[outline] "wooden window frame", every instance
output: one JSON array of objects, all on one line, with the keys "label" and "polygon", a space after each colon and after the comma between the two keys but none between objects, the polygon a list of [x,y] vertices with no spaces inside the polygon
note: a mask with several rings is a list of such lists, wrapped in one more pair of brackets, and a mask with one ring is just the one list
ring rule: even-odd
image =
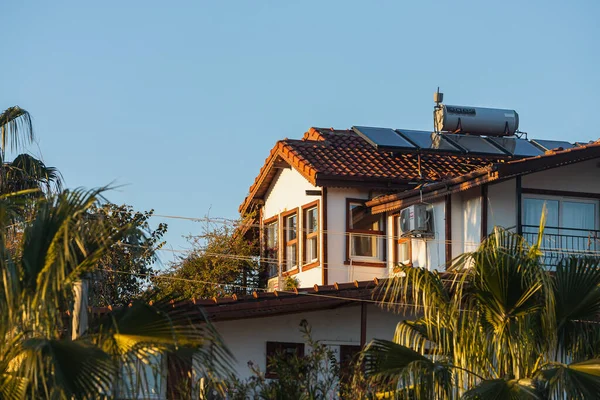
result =
[{"label": "wooden window frame", "polygon": [[393,254],[393,264],[394,270],[401,261],[399,259],[399,250],[398,248],[400,244],[405,243],[409,244],[408,248],[408,252],[409,262],[405,265],[409,266],[413,266],[412,258],[412,238],[409,237],[403,238],[400,236],[399,223],[400,216],[399,214],[392,216],[393,226],[392,230],[393,232],[393,241],[394,245]]},{"label": "wooden window frame", "polygon": [[[294,208],[294,209],[281,213],[281,228],[283,235],[283,247],[283,256],[282,261],[283,269],[282,275],[285,276],[293,275],[298,273],[300,268],[299,229],[300,218],[299,217],[299,208]],[[288,241],[287,236],[287,219],[296,214],[296,238]],[[288,268],[287,247],[295,244],[296,248],[296,266],[289,269]]]},{"label": "wooden window frame", "polygon": [[[277,238],[277,244],[276,261],[278,272],[277,276],[279,275],[280,257],[280,250],[281,246],[280,235],[281,223],[279,219],[279,215],[276,215],[269,218],[263,220],[263,228],[266,234],[267,226],[274,223],[278,224],[276,232]],[[267,239],[265,236],[264,249],[265,254],[267,254]],[[274,276],[269,276],[268,279],[276,277]],[[268,270],[267,273],[268,276]],[[266,262],[269,263],[271,262]]]},{"label": "wooden window frame", "polygon": [[268,341],[266,343],[266,358],[265,373],[265,377],[269,379],[276,379],[278,378],[276,373],[269,369],[269,359],[277,354],[277,352],[283,349],[295,349],[296,356],[300,357],[304,357],[305,351],[305,343],[288,342]]},{"label": "wooden window frame", "polygon": [[367,199],[346,198],[346,204],[345,208],[346,218],[346,261],[343,261],[345,265],[372,267],[378,267],[383,268],[387,267],[386,256],[387,249],[386,240],[382,240],[383,243],[381,251],[381,258],[377,259],[373,258],[372,261],[367,258],[359,260],[351,260],[350,246],[351,244],[350,238],[352,233],[366,234],[369,235],[385,236],[386,232],[386,217],[381,217],[382,230],[378,231],[363,230],[351,229],[351,220],[350,205],[353,203],[359,203],[363,205],[369,200]]},{"label": "wooden window frame", "polygon": [[[320,231],[321,233],[320,224],[320,203],[318,199],[301,207],[302,217],[302,227],[301,231],[302,235],[302,270],[305,271],[309,270],[318,266],[320,262],[319,258],[320,252]],[[307,234],[307,220],[306,215],[307,211],[316,207],[317,215],[317,229],[314,233]],[[316,260],[307,260],[307,241],[312,238],[316,238],[317,256]]]}]

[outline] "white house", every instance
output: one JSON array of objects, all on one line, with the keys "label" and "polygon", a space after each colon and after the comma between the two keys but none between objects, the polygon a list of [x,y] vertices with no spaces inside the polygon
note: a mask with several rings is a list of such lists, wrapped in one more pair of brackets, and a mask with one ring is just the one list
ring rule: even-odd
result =
[{"label": "white house", "polygon": [[[302,353],[305,345],[299,330],[300,320],[306,320],[312,325],[315,338],[332,347],[341,359],[357,351],[372,338],[391,339],[401,317],[379,308],[372,300],[377,280],[389,277],[399,263],[443,271],[452,259],[475,248],[496,225],[511,229],[534,242],[543,206],[548,209],[544,259],[550,269],[558,254],[598,254],[600,223],[600,141],[581,144],[564,141],[532,140],[506,135],[508,129],[496,136],[472,135],[362,127],[347,130],[310,128],[299,141],[287,139],[276,142],[239,209],[241,213],[256,212],[261,241],[261,262],[264,266],[270,292],[202,302],[208,315],[237,359],[236,372],[242,378],[250,376],[249,360],[265,372],[268,358],[277,348]],[[284,290],[284,279],[291,276],[299,280],[299,289]]]},{"label": "white house", "polygon": [[[545,245],[575,251],[595,251],[595,244],[587,240],[594,237],[598,228],[598,200],[600,196],[600,171],[597,166],[600,147],[596,142],[583,145],[545,140],[528,140],[515,137],[489,137],[364,127],[354,127],[350,130],[311,128],[301,140],[282,140],[275,145],[240,208],[240,212],[257,211],[262,233],[262,259],[267,268],[269,288],[281,290],[283,277],[295,276],[302,287],[386,278],[399,262],[442,271],[454,257],[474,248],[497,225],[513,229],[532,240],[544,202],[549,210]],[[402,231],[399,220],[401,210],[413,205],[425,211],[426,225],[423,230]]]},{"label": "white house", "polygon": [[[360,346],[373,337],[391,339],[396,324],[402,318],[371,305],[362,330],[358,328],[364,305],[359,299],[333,309],[323,305],[309,311],[283,301],[281,296],[295,296],[282,290],[283,279],[293,275],[300,283],[296,302],[308,291],[315,298],[326,291],[328,299],[342,296],[334,288],[349,284],[361,287],[374,280],[388,277],[399,263],[443,271],[452,259],[475,248],[496,225],[522,233],[531,241],[535,240],[543,204],[548,208],[546,235],[544,240],[545,260],[550,268],[558,253],[596,253],[598,248],[600,185],[600,142],[582,144],[544,140],[529,140],[511,136],[494,137],[362,127],[347,130],[311,128],[300,140],[281,140],[275,145],[240,208],[240,212],[256,211],[262,234],[261,258],[268,273],[268,286],[273,293],[250,301],[253,312],[242,312],[224,322],[222,315],[215,318],[217,327],[238,358],[238,374],[243,377],[248,376],[247,361],[252,361],[265,371],[269,349],[276,343],[287,346],[302,343],[297,327],[300,319],[307,319],[317,337],[332,346]],[[420,211],[426,223],[412,227],[401,224],[401,216],[408,220]],[[276,313],[271,310],[272,304],[278,304]]]}]

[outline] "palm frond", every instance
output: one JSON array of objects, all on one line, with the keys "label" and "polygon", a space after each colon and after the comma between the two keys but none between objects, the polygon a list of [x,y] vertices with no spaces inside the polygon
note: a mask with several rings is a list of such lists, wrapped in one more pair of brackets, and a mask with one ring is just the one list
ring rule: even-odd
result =
[{"label": "palm frond", "polygon": [[[32,338],[22,343],[22,358],[20,372],[25,379],[30,382],[39,382],[49,392],[60,393],[62,398],[92,399],[97,397],[99,393],[110,394],[114,377],[116,373],[116,367],[108,355],[98,348],[81,341],[40,339]],[[38,389],[30,385],[32,396]]]},{"label": "palm frond", "polygon": [[600,314],[600,260],[596,258],[580,257],[572,257],[559,262],[554,277],[554,295],[556,299],[556,308],[557,334],[561,349],[557,348],[556,355],[563,363],[568,359],[581,360],[599,355],[600,333],[598,326],[598,318]]},{"label": "palm frond", "polygon": [[493,379],[495,380],[483,380],[480,384],[464,393],[461,398],[465,400],[473,399],[474,400],[541,400],[545,398],[532,380],[529,379],[515,380]]},{"label": "palm frond", "polygon": [[548,383],[550,393],[558,398],[567,396],[568,398],[585,399],[592,399],[597,397],[600,392],[600,359],[593,359],[582,362],[569,364],[570,365],[555,363],[544,369],[540,374]]},{"label": "palm frond", "polygon": [[30,114],[25,110],[17,106],[10,107],[0,114],[0,152],[3,161],[8,144],[12,150],[17,150],[21,148],[23,140],[28,143],[34,141],[34,136],[33,127]]},{"label": "palm frond", "polygon": [[147,361],[148,357],[160,353],[165,354],[169,353],[174,354],[181,349],[187,348],[196,350],[195,358],[203,361],[202,366],[216,375],[223,377],[230,373],[233,357],[214,328],[207,320],[201,308],[188,301],[170,301],[174,299],[166,299],[150,304],[141,300],[134,301],[129,307],[125,307],[115,310],[98,321],[96,325],[90,329],[90,337],[107,352],[115,357],[130,361],[137,360]]},{"label": "palm frond", "polygon": [[451,369],[445,364],[433,362],[428,358],[409,348],[390,341],[376,339],[369,343],[362,355],[364,363],[365,373],[371,380],[385,387],[396,387],[399,392],[404,392],[405,396],[413,395],[417,398],[450,398],[453,386]]},{"label": "palm frond", "polygon": [[12,162],[4,164],[4,175],[2,185],[3,191],[6,193],[15,192],[28,189],[44,189],[46,193],[54,192],[58,192],[62,190],[62,176],[56,168],[47,166],[40,160],[28,154],[19,154]]}]

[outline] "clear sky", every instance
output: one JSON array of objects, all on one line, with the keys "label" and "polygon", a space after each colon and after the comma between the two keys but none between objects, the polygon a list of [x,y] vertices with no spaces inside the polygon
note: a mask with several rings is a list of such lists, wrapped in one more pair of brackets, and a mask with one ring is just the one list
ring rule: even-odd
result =
[{"label": "clear sky", "polygon": [[[156,213],[196,217],[236,217],[238,207],[276,140],[299,137],[311,126],[344,128],[365,125],[432,130],[432,95],[439,84],[449,104],[510,108],[519,111],[521,127],[530,137],[584,141],[600,138],[597,120],[600,95],[600,1],[593,1],[324,1],[60,1],[2,1],[2,61],[0,65],[0,109],[16,104],[31,111],[44,162],[61,170],[68,187],[98,187],[112,182],[123,186],[107,195],[112,202],[130,204],[141,210],[154,208]],[[187,247],[182,235],[201,231],[198,223],[163,219],[170,225],[167,239],[175,250]],[[172,257],[164,252],[163,262]]]}]

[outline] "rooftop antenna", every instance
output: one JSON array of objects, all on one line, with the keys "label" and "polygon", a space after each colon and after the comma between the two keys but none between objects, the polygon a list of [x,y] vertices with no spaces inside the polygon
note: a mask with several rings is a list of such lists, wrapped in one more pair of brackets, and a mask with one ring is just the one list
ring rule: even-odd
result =
[{"label": "rooftop antenna", "polygon": [[441,104],[443,101],[443,94],[440,90],[439,85],[437,89],[437,92],[434,93],[434,101],[436,104],[434,108],[433,116],[434,118],[434,129],[435,133],[439,135],[440,133],[440,129],[438,129],[438,125],[436,122],[436,111],[442,108]]}]

